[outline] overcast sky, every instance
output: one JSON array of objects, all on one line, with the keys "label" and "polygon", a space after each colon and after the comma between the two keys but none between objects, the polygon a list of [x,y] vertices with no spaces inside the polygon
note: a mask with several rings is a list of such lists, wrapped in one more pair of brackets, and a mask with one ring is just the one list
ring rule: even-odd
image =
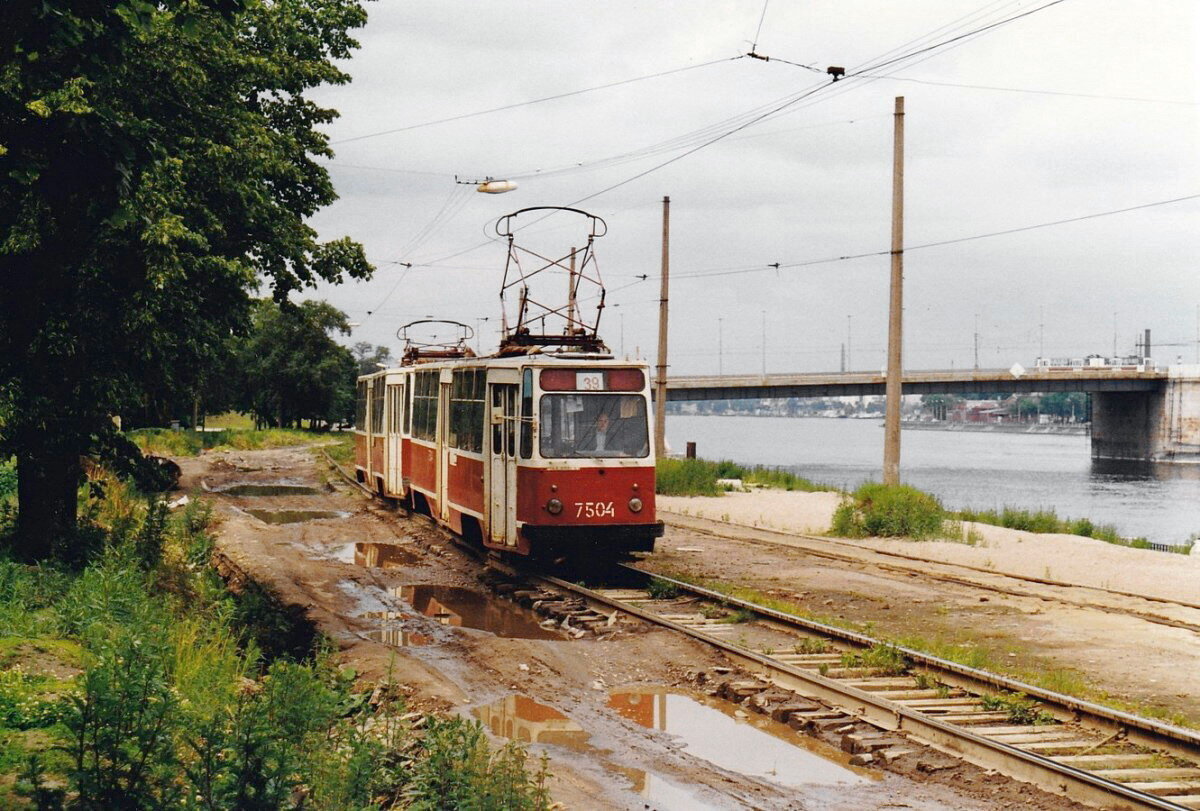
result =
[{"label": "overcast sky", "polygon": [[[399,348],[395,329],[426,314],[480,325],[485,349],[494,348],[505,247],[484,235],[498,216],[529,206],[577,204],[608,221],[609,233],[594,246],[610,294],[601,332],[612,349],[652,358],[656,341],[662,197],[671,196],[671,365],[675,374],[759,372],[765,319],[767,372],[836,370],[847,341],[854,369],[879,369],[885,362],[888,256],[768,269],[889,248],[894,96],[906,97],[906,247],[959,239],[1200,194],[1200,6],[1193,0],[1066,0],[1011,23],[860,75],[861,68],[918,50],[1048,3],[946,0],[769,2],[694,0],[685,3],[377,0],[349,70],[354,82],[318,95],[343,115],[329,130],[337,155],[329,168],[342,199],[312,220],[324,239],[348,235],[362,242],[378,270],[372,282],[315,290],[359,322],[351,339]],[[1197,362],[1200,309],[1200,198],[1051,227],[909,251],[905,257],[905,366],[924,369],[972,366],[977,325],[981,366],[1031,365],[1041,349],[1054,356],[1112,352],[1130,353],[1140,329],[1152,328],[1158,360]],[[584,240],[580,223],[558,215],[522,233],[556,256]],[[431,122],[669,71],[668,75],[438,124]],[[507,195],[484,195],[453,181],[460,178],[512,178],[520,187]],[[793,98],[791,106],[684,157],[687,151]],[[735,58],[749,51],[762,17],[756,50],[775,61]],[[831,85],[824,68],[844,65],[848,78]],[[592,196],[674,158],[678,160],[607,192]]]}]

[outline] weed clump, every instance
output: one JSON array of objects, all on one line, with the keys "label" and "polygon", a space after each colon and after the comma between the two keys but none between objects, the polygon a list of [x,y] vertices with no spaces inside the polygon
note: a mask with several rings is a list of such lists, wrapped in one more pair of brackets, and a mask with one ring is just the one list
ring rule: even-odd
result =
[{"label": "weed clump", "polygon": [[672,599],[679,596],[680,592],[678,586],[665,579],[656,577],[651,579],[647,587],[648,594],[653,599]]},{"label": "weed clump", "polygon": [[859,652],[847,652],[842,654],[841,663],[842,668],[860,668],[868,670],[873,676],[896,676],[904,674],[912,664],[898,647],[886,644],[876,644],[867,650]]},{"label": "weed clump", "polygon": [[943,524],[947,515],[941,504],[934,496],[906,485],[886,485],[878,483],[865,483],[853,492],[835,511],[831,533],[844,537],[904,537],[921,540],[943,536]]},{"label": "weed clump", "polygon": [[981,696],[982,709],[993,712],[1006,712],[1011,723],[1022,725],[1041,725],[1053,723],[1055,719],[1048,713],[1043,710],[1038,702],[1029,698],[1023,693],[1003,693]]}]

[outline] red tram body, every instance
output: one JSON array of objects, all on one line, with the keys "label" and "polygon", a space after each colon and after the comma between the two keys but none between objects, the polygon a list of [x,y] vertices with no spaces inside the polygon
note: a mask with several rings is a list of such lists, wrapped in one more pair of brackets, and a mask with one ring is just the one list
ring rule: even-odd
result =
[{"label": "red tram body", "polygon": [[651,407],[648,366],[599,353],[533,353],[514,356],[468,357],[420,361],[358,378],[355,469],[358,480],[383,497],[392,499],[484,547],[526,555],[617,555],[634,551],[650,551],[663,530],[655,510],[655,458],[650,432]]}]

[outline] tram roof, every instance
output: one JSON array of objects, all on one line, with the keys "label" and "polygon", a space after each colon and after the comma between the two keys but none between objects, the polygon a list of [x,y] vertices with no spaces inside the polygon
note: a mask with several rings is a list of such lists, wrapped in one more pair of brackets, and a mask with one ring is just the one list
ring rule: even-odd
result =
[{"label": "tram roof", "polygon": [[358,381],[390,376],[397,376],[408,372],[452,368],[519,368],[527,366],[539,367],[574,366],[618,366],[648,368],[648,362],[644,360],[632,360],[620,359],[611,354],[581,353],[535,353],[500,357],[496,356],[480,356],[449,359],[439,359],[410,365],[398,366],[359,376]]}]

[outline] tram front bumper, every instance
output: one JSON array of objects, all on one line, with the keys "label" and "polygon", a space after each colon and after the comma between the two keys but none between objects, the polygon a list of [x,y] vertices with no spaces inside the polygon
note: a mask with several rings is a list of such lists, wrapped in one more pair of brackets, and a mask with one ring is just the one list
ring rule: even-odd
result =
[{"label": "tram front bumper", "polygon": [[595,525],[524,525],[520,531],[534,549],[550,547],[557,550],[566,550],[586,548],[603,549],[618,549],[628,551],[653,551],[655,540],[664,534],[664,524],[660,521],[650,523]]}]

